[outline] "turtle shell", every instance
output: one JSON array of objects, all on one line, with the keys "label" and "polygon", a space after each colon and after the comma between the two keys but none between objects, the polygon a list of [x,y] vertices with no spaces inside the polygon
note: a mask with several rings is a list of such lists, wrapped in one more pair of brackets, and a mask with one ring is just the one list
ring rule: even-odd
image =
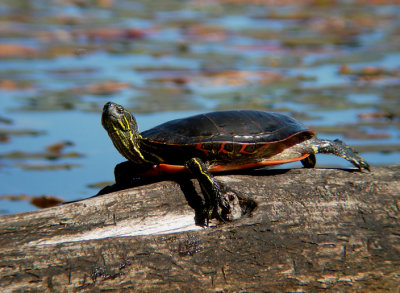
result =
[{"label": "turtle shell", "polygon": [[[241,143],[245,144],[252,143],[261,143],[276,142],[284,140],[297,133],[310,132],[308,128],[300,122],[292,118],[282,114],[262,111],[250,110],[235,110],[233,111],[218,111],[170,121],[146,131],[142,132],[142,137],[151,141],[166,144],[174,145],[187,144],[225,142]],[[310,138],[310,135],[306,135],[305,139]]]},{"label": "turtle shell", "polygon": [[234,111],[218,111],[170,121],[141,133],[142,137],[140,148],[144,156],[161,165],[168,163],[167,172],[173,172],[170,165],[177,165],[184,166],[186,161],[195,157],[199,158],[205,162],[211,172],[218,172],[238,169],[253,168],[286,163],[301,160],[308,156],[300,151],[288,152],[279,156],[287,149],[313,137],[315,133],[298,121],[283,114],[251,110],[238,110]]}]

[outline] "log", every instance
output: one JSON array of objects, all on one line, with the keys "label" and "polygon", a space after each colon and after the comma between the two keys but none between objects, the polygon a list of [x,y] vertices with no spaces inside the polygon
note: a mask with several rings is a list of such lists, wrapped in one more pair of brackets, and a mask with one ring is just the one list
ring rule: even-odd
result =
[{"label": "log", "polygon": [[356,291],[399,292],[400,286],[400,165],[373,168],[371,173],[361,173],[354,170],[323,169],[260,170],[234,175],[217,176],[219,180],[242,196],[255,201],[258,206],[237,220],[204,227],[195,224],[195,210],[190,207],[180,185],[173,181],[157,182],[43,210],[0,217],[0,286],[2,292],[25,291],[82,292],[105,290],[144,292],[208,292],[225,291],[267,292]]}]

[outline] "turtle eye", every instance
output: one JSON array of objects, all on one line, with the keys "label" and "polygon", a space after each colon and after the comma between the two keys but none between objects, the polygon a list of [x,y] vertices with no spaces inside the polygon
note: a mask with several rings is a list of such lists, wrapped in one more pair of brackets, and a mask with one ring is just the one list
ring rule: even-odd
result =
[{"label": "turtle eye", "polygon": [[123,107],[119,106],[117,108],[116,106],[116,111],[120,114],[122,114],[124,111]]}]

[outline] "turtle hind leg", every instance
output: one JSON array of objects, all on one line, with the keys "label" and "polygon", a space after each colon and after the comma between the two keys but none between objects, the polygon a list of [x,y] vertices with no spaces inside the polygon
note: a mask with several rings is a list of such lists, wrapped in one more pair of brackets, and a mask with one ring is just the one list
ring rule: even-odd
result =
[{"label": "turtle hind leg", "polygon": [[316,159],[315,154],[313,154],[311,153],[308,157],[302,160],[301,161],[302,165],[306,168],[314,168],[316,164]]},{"label": "turtle hind leg", "polygon": [[324,154],[332,154],[343,158],[349,161],[361,171],[364,169],[370,171],[369,164],[365,160],[365,159],[358,155],[356,151],[342,141],[338,139],[332,140],[334,141],[323,139],[319,139],[315,137],[306,142],[311,154],[323,153]]}]

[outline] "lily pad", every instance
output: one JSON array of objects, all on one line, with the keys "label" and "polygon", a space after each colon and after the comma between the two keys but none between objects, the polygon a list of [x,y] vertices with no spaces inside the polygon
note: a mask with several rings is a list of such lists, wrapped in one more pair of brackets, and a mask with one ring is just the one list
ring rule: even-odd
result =
[{"label": "lily pad", "polygon": [[72,93],[68,91],[46,91],[38,95],[31,96],[25,99],[23,104],[11,110],[15,111],[47,111],[68,110],[75,109],[81,100],[81,97],[76,93]]},{"label": "lily pad", "polygon": [[378,61],[384,58],[384,54],[380,52],[370,51],[365,52],[361,52],[357,51],[357,53],[349,53],[349,52],[342,54],[338,56],[330,57],[314,61],[310,66],[318,66],[326,64],[341,64],[345,66],[349,64],[362,63],[369,62]]},{"label": "lily pad", "polygon": [[391,137],[390,133],[380,131],[370,132],[365,131],[361,129],[354,125],[342,125],[338,126],[312,126],[311,128],[318,133],[333,134],[342,134],[345,138],[363,140],[374,140],[387,139]]},{"label": "lily pad", "polygon": [[203,107],[199,104],[198,104],[191,94],[177,88],[170,88],[167,87],[163,88],[149,88],[142,94],[134,97],[132,104],[127,108],[131,111],[137,113],[149,113],[153,112],[174,111],[191,110]]},{"label": "lily pad", "polygon": [[110,181],[103,181],[101,182],[94,183],[92,184],[88,184],[87,187],[99,190],[107,186],[112,185],[116,182]]},{"label": "lily pad", "polygon": [[13,120],[8,118],[2,117],[0,117],[0,123],[3,124],[7,124],[9,125],[13,123]]},{"label": "lily pad", "polygon": [[9,136],[37,136],[46,134],[46,132],[44,131],[35,130],[25,129],[0,129],[0,135]]},{"label": "lily pad", "polygon": [[30,203],[36,207],[41,208],[47,208],[51,207],[56,206],[64,202],[66,202],[62,199],[54,196],[48,196],[42,195],[44,196],[36,196],[32,198],[31,197]]},{"label": "lily pad", "polygon": [[373,145],[358,145],[354,146],[354,149],[361,153],[370,153],[374,152],[387,153],[400,152],[400,145],[396,144],[375,144]]},{"label": "lily pad", "polygon": [[0,154],[0,158],[9,159],[44,159],[53,160],[63,158],[79,158],[85,156],[77,152],[64,152],[65,147],[74,145],[73,143],[68,141],[58,142],[47,146],[45,151],[41,152],[34,152],[16,151]]},{"label": "lily pad", "polygon": [[50,195],[39,195],[41,196],[23,194],[15,195],[11,194],[9,195],[0,195],[0,200],[17,201],[30,201],[31,204],[39,208],[45,208],[55,206],[66,201],[58,197]]},{"label": "lily pad", "polygon": [[30,82],[24,81],[18,81],[7,79],[4,79],[0,80],[0,90],[14,91],[17,90],[24,90],[33,88],[32,84]]},{"label": "lily pad", "polygon": [[0,154],[0,158],[7,159],[45,159],[52,160],[62,158],[76,158],[83,157],[83,155],[77,152],[68,152],[60,155],[49,152],[30,152],[16,151],[12,151],[12,152]]},{"label": "lily pad", "polygon": [[0,43],[0,59],[13,58],[33,58],[38,56],[39,54],[38,50],[32,47],[21,44],[13,43]]},{"label": "lily pad", "polygon": [[17,166],[21,168],[21,169],[33,171],[42,171],[49,170],[53,171],[60,170],[69,170],[75,168],[79,168],[83,166],[80,164],[74,164],[66,163],[64,164],[17,164]]}]

